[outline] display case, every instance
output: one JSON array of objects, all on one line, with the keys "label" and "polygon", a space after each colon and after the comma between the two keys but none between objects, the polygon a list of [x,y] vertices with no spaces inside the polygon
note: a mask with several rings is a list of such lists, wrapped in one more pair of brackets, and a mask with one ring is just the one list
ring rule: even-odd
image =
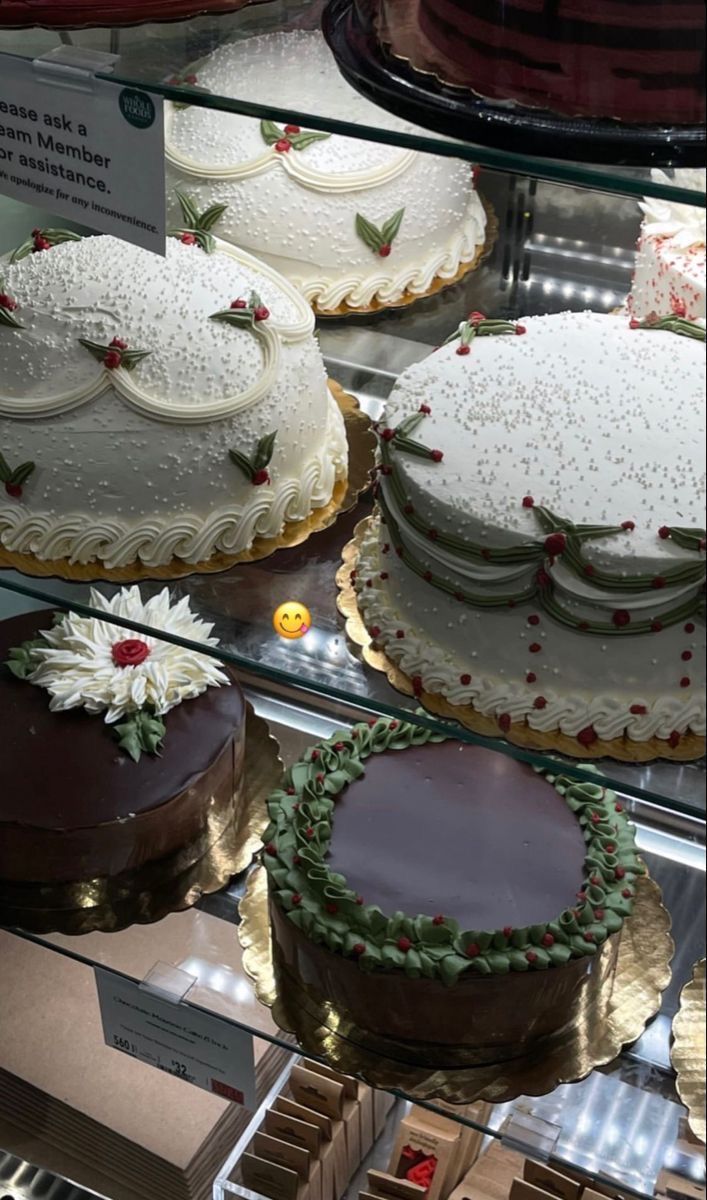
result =
[{"label": "display case", "polygon": [[[694,1131],[704,1133],[704,1082],[684,1067],[705,1051],[696,1033],[678,1055],[672,1025],[704,949],[704,697],[701,588],[704,543],[697,393],[704,328],[704,144],[691,127],[623,129],[601,117],[564,120],[478,102],[367,53],[372,5],[270,0],[231,11],[138,26],[108,11],[100,23],[48,13],[35,27],[4,28],[0,1],[0,54],[51,64],[80,70],[89,113],[93,80],[109,80],[164,102],[168,242],[179,249],[164,261],[128,244],[104,257],[85,240],[93,225],[0,195],[0,338],[30,320],[29,340],[0,377],[0,618],[49,627],[51,609],[112,625],[119,646],[154,639],[236,677],[247,698],[245,768],[237,846],[178,867],[168,889],[142,875],[132,893],[88,887],[63,894],[61,873],[30,900],[21,876],[0,881],[7,962],[64,963],[62,970],[141,984],[157,962],[187,975],[181,1010],[212,1013],[256,1038],[257,1116],[229,1126],[214,1196],[248,1195],[238,1163],[300,1054],[396,1098],[364,1165],[386,1171],[394,1132],[411,1103],[483,1135],[486,1155],[519,1155],[496,1195],[506,1195],[525,1158],[584,1173],[584,1185],[615,1196],[704,1196],[704,1169]],[[268,794],[311,745],[347,738],[360,721],[409,724],[419,739],[445,737],[580,785],[612,790],[635,824],[637,847],[654,884],[613,1005],[611,1017],[518,1065],[394,1060],[375,1042],[359,1042],[336,1011],[308,1013],[277,987],[270,955],[261,853]],[[430,510],[444,488],[428,481],[436,459],[454,462],[454,431],[439,452],[386,425],[409,379],[421,378],[428,395],[453,395],[452,369],[488,361],[480,392],[520,386],[499,353],[538,319],[547,347],[532,366],[533,396],[476,459],[461,421],[457,439],[468,459],[451,491],[476,474],[491,495],[523,437],[533,437],[539,496],[530,496],[525,459],[510,525],[527,540],[500,539],[510,559],[470,544],[474,496],[465,500],[456,536],[422,545],[411,503],[396,508],[389,481],[395,451]],[[650,658],[628,717],[613,693],[587,717],[540,721],[556,690],[543,624],[557,622],[582,641],[595,570],[611,579],[612,556],[587,561],[582,547],[598,535],[594,509],[611,512],[609,536],[630,538],[637,513],[612,511],[611,493],[645,502],[659,539],[636,578],[623,565],[618,599],[602,604],[608,630],[577,656],[593,679],[606,675],[622,698],[634,651],[614,648],[649,613],[635,643],[666,628],[679,674],[661,696],[664,655]],[[499,701],[474,690],[464,637],[444,641],[470,580],[487,595],[508,564],[557,574],[506,606],[523,612],[523,680],[540,679],[527,712],[515,686]],[[381,630],[367,605],[366,539],[385,505],[410,519],[396,544],[416,586],[436,590],[425,615],[455,673],[454,689],[435,658],[400,655],[394,643],[412,644],[412,628]],[[12,1198],[39,1195],[47,1180],[18,1165],[24,1159],[113,1199],[108,1169],[63,1160],[51,1138],[29,1138],[31,1108],[0,1114],[0,1183]],[[566,466],[587,513],[557,514],[543,496],[561,490],[543,456],[542,441],[568,448]],[[622,453],[593,457],[591,406],[605,402]],[[227,536],[192,522],[205,503],[221,514],[229,487],[238,501],[239,520]],[[213,292],[205,252],[213,239],[227,261],[207,330],[197,316]],[[504,661],[504,635],[493,626],[474,643],[480,673]],[[306,635],[286,638],[272,618],[288,600],[308,611]],[[666,420],[646,422],[640,381],[651,376],[651,401],[665,387]],[[647,340],[645,358],[607,335],[600,317]],[[569,537],[584,577],[579,591],[557,572]],[[62,732],[27,778],[62,772]],[[462,583],[438,588],[432,552],[449,573],[464,542]],[[582,417],[577,441],[561,408],[545,398],[562,388]],[[87,1063],[79,1009],[69,1014],[77,1062]],[[63,347],[83,321],[85,359],[65,358]],[[146,1159],[143,1179],[122,1180],[120,1195],[150,1195]],[[578,363],[569,347],[581,324],[593,350]],[[55,246],[77,261],[42,278]],[[277,475],[286,468],[302,487],[277,498]],[[8,1006],[24,993],[21,973],[0,992]],[[180,601],[214,629],[172,618]],[[142,602],[105,604],[133,582]],[[641,723],[659,702],[669,707],[645,735]],[[265,406],[267,428],[250,422],[253,400]],[[561,668],[576,643],[567,639],[554,652]],[[237,300],[227,290],[236,269],[245,282]],[[372,1185],[352,1169],[351,1196]],[[20,789],[24,768],[14,760],[7,776]],[[167,331],[159,356],[150,322]],[[92,1009],[86,1040],[102,1037]],[[517,521],[539,520],[543,541]],[[52,161],[72,164],[53,138]],[[185,731],[182,755],[197,754]]]}]

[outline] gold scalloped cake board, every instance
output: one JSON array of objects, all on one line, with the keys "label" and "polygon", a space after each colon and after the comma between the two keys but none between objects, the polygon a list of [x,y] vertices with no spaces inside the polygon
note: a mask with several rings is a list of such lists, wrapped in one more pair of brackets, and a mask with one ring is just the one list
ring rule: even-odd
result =
[{"label": "gold scalloped cake board", "polygon": [[0,880],[0,925],[16,926],[37,933],[58,932],[68,934],[119,930],[133,924],[152,923],[172,912],[192,907],[203,895],[215,892],[251,863],[268,821],[266,799],[281,779],[282,769],[278,744],[265,721],[246,703],[246,722],[244,783],[234,811],[233,800],[223,810],[212,812],[206,832],[195,842],[166,858],[118,876],[52,886],[13,884]]},{"label": "gold scalloped cake board", "polygon": [[440,1099],[459,1105],[481,1098],[497,1104],[524,1095],[544,1095],[562,1083],[580,1080],[597,1067],[613,1060],[625,1045],[633,1043],[660,1008],[662,993],[670,982],[674,945],[670,932],[670,919],[657,884],[645,876],[637,881],[635,910],[623,929],[615,975],[604,982],[598,996],[579,1011],[573,1023],[554,1040],[545,1040],[533,1055],[492,1066],[439,1069],[434,1064],[434,1047],[415,1047],[415,1063],[411,1062],[411,1048],[357,1028],[344,1013],[322,1003],[289,974],[280,988],[273,956],[268,911],[267,876],[261,864],[250,873],[245,896],[240,905],[241,923],[238,930],[245,970],[253,981],[258,999],[273,1011],[273,1018],[283,1031],[294,1033],[305,1052],[323,1055],[338,1071],[362,1076],[372,1087],[403,1089],[416,1100]]},{"label": "gold scalloped cake board", "polygon": [[694,965],[692,980],[686,984],[681,993],[679,1010],[674,1019],[672,1028],[673,1040],[671,1059],[677,1078],[676,1086],[680,1098],[688,1110],[688,1123],[695,1136],[703,1143],[707,1142],[705,1085],[706,1055],[705,1003],[705,981],[706,961],[704,957]]},{"label": "gold scalloped cake board", "polygon": [[[705,739],[693,734],[684,734],[678,747],[671,748],[665,740],[654,738],[638,743],[622,737],[609,740],[599,739],[590,746],[580,746],[575,739],[558,731],[544,732],[532,730],[526,723],[514,722],[503,736],[505,740],[525,749],[541,752],[558,752],[570,757],[584,760],[604,758],[627,762],[649,762],[659,758],[681,761],[691,761],[701,758],[705,752]],[[355,591],[350,576],[357,566],[362,542],[371,522],[377,519],[373,514],[357,524],[352,540],[342,550],[342,564],[337,573],[336,580],[339,591],[337,606],[345,621],[346,634],[351,643],[361,648],[364,661],[372,668],[385,674],[393,688],[406,695],[415,694],[411,680],[383,651],[375,646],[366,628],[358,607]],[[476,711],[472,705],[453,705],[440,695],[423,691],[417,697],[422,706],[435,716],[453,720],[475,733],[499,740],[498,721]]]},{"label": "gold scalloped cake board", "polygon": [[429,298],[456,285],[470,273],[476,270],[491,253],[497,239],[499,228],[498,218],[490,202],[479,196],[487,218],[484,243],[478,247],[472,259],[460,264],[455,274],[449,278],[438,274],[427,290],[422,292],[405,291],[398,300],[386,302],[374,299],[369,306],[361,307],[351,306],[344,301],[335,308],[320,308],[315,300],[311,304],[317,318],[324,319],[358,316],[365,317],[388,311],[403,309],[415,303]]},{"label": "gold scalloped cake board", "polygon": [[327,528],[335,522],[339,515],[354,506],[359,496],[369,485],[375,450],[375,440],[368,417],[361,411],[357,400],[333,380],[329,380],[329,388],[343,415],[349,450],[348,478],[336,483],[331,501],[302,521],[287,523],[279,535],[271,538],[256,537],[250,548],[235,555],[217,554],[195,565],[175,557],[170,563],[158,566],[148,566],[138,563],[108,569],[99,562],[85,564],[73,563],[66,559],[40,560],[30,554],[15,553],[0,546],[0,568],[14,569],[26,575],[37,577],[53,577],[76,582],[105,582],[128,583],[149,580],[177,580],[190,575],[220,573],[240,564],[264,559],[279,549],[300,545],[312,535]]}]

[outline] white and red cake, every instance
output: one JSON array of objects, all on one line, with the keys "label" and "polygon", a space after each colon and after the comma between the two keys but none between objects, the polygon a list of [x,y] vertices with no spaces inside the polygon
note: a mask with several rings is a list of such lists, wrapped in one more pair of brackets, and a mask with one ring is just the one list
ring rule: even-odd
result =
[{"label": "white and red cake", "polygon": [[311,309],[289,283],[250,255],[214,240],[204,213],[184,214],[192,230],[167,243],[165,259],[110,237],[81,237],[56,230],[36,231],[4,268],[0,310],[0,486],[0,544],[8,551],[41,559],[121,568],[136,563],[159,567],[178,559],[194,565],[219,554],[239,555],[259,537],[278,537],[286,523],[301,520],[330,503],[338,483],[347,477],[348,450],[342,415],[328,388]]},{"label": "white and red cake", "polygon": [[[486,239],[486,214],[474,187],[474,174],[467,163],[379,142],[316,132],[203,107],[166,106],[167,201],[173,224],[181,219],[177,190],[191,197],[201,211],[215,204],[226,206],[218,226],[219,236],[261,257],[289,279],[320,312],[391,305],[425,294],[437,283],[450,282],[477,257]],[[182,74],[195,88],[223,96],[246,97],[306,112],[320,112],[350,123],[413,133],[413,125],[384,113],[352,89],[341,76],[322,36],[317,32],[274,33],[224,45]]]},{"label": "white and red cake", "polygon": [[417,692],[438,693],[452,705],[470,706],[504,732],[524,728],[541,735],[562,734],[577,753],[651,741],[654,752],[699,749],[705,732],[705,545],[704,330],[676,317],[645,327],[634,319],[583,312],[495,322],[474,314],[451,342],[402,374],[393,390],[381,428],[380,519],[367,530],[355,579],[359,606],[371,637],[412,681]]},{"label": "white and red cake", "polygon": [[[694,320],[705,319],[706,257],[705,247],[707,228],[705,208],[656,198],[645,198],[641,206],[644,215],[637,247],[636,263],[631,293],[628,302],[629,312],[640,320],[654,313],[662,317],[672,312]],[[654,169],[652,175],[656,181],[693,189],[704,197],[707,181],[707,172],[703,169],[676,171],[674,179],[669,179],[664,172]]]}]

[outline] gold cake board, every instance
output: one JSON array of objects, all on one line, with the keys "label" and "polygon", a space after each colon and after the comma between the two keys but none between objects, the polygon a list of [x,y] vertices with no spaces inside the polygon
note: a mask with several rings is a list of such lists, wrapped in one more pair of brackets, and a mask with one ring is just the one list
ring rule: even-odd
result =
[{"label": "gold cake board", "polygon": [[281,779],[282,769],[278,744],[265,721],[246,703],[244,784],[234,808],[234,799],[210,813],[207,831],[196,841],[168,857],[113,877],[56,885],[16,884],[0,880],[0,925],[17,926],[29,932],[74,934],[115,931],[133,924],[153,923],[170,913],[194,906],[202,896],[220,890],[232,876],[249,867],[268,821],[266,799]]},{"label": "gold cake board", "polygon": [[301,545],[313,534],[329,528],[341,514],[353,507],[361,494],[369,486],[375,451],[375,440],[368,417],[361,411],[358,401],[333,380],[329,380],[329,388],[343,415],[349,451],[348,478],[336,483],[331,501],[301,521],[286,523],[280,534],[272,538],[257,537],[248,549],[233,555],[218,553],[199,563],[188,563],[178,557],[164,565],[148,566],[138,562],[120,567],[109,568],[98,562],[84,564],[73,563],[67,559],[40,560],[32,555],[13,552],[0,545],[0,568],[13,569],[30,576],[41,578],[51,577],[76,582],[102,582],[131,583],[143,581],[176,580],[195,574],[210,574],[224,572],[237,565],[267,558],[277,550]]},{"label": "gold cake board", "polygon": [[[346,633],[350,642],[361,649],[363,659],[367,665],[385,674],[394,689],[406,695],[415,695],[421,705],[432,715],[457,722],[472,732],[497,740],[501,737],[496,719],[480,713],[471,705],[453,705],[439,694],[423,691],[418,695],[414,691],[411,679],[371,639],[359,610],[351,572],[357,569],[362,541],[378,517],[372,514],[357,525],[353,537],[342,550],[342,564],[336,574],[338,591],[337,607],[345,620]],[[672,748],[665,740],[655,737],[639,743],[623,737],[607,740],[599,739],[590,746],[580,746],[576,739],[557,731],[544,732],[533,730],[524,722],[514,722],[503,735],[504,740],[524,749],[547,753],[559,753],[585,761],[607,757],[618,761],[644,763],[660,758],[683,762],[698,760],[705,754],[705,738],[691,733],[683,735],[678,746]]]},{"label": "gold cake board", "polygon": [[705,1004],[705,983],[706,961],[704,957],[694,965],[692,978],[681,991],[679,1011],[673,1020],[671,1060],[677,1076],[676,1086],[680,1098],[688,1110],[688,1123],[695,1136],[704,1144],[707,1140],[705,1082],[706,1060]]},{"label": "gold cake board", "polygon": [[498,236],[499,226],[498,219],[491,203],[479,196],[487,218],[484,244],[478,247],[472,259],[460,264],[455,274],[450,277],[439,275],[435,277],[427,290],[419,293],[407,290],[396,301],[388,302],[373,300],[369,305],[362,307],[352,306],[344,301],[335,308],[320,308],[315,300],[312,304],[313,311],[319,319],[330,319],[355,316],[366,317],[393,310],[405,309],[416,303],[430,298],[454,286],[479,267],[484,260],[490,256]]},{"label": "gold cake board", "polygon": [[544,1095],[563,1083],[579,1081],[597,1067],[613,1061],[625,1045],[633,1043],[660,1008],[662,993],[669,983],[674,945],[670,932],[670,919],[657,884],[645,876],[637,880],[635,913],[624,923],[615,974],[604,980],[591,1003],[584,1003],[559,1037],[544,1040],[532,1054],[498,1064],[451,1069],[436,1067],[441,1047],[398,1043],[358,1028],[344,1012],[315,996],[290,974],[282,976],[273,956],[268,909],[267,874],[262,864],[252,870],[240,908],[241,922],[238,931],[243,952],[244,968],[253,981],[258,999],[272,1010],[274,1020],[283,1031],[293,1033],[306,1053],[322,1055],[337,1070],[362,1077],[371,1086],[386,1089],[401,1089],[418,1101],[438,1099],[454,1104],[466,1104],[480,1098],[498,1104],[525,1095]]}]

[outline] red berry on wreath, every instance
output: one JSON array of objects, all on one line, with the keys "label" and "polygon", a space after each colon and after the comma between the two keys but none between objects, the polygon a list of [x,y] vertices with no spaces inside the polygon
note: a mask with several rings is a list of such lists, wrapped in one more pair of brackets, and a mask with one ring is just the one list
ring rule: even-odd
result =
[{"label": "red berry on wreath", "polygon": [[397,943],[398,949],[402,951],[403,953],[407,953],[412,947],[412,943],[409,938],[405,937],[400,937]]},{"label": "red berry on wreath", "polygon": [[438,449],[433,449],[430,453],[430,457],[432,461],[437,462],[441,462],[443,459],[443,452]]},{"label": "red berry on wreath", "polygon": [[390,244],[385,244],[380,247],[378,253],[380,257],[386,258],[391,255],[392,247]]},{"label": "red berry on wreath", "polygon": [[115,369],[121,366],[122,358],[121,353],[116,350],[109,350],[105,355],[102,361],[104,366],[108,369]]},{"label": "red berry on wreath", "polygon": [[555,532],[547,537],[544,542],[544,547],[547,553],[551,558],[562,554],[566,547],[566,535],[561,532]]},{"label": "red berry on wreath", "polygon": [[266,320],[270,317],[270,312],[265,306],[261,305],[254,309],[254,320],[258,322]]},{"label": "red berry on wreath", "polygon": [[253,473],[252,480],[252,485],[257,486],[270,483],[270,477],[268,471],[265,469],[259,469]]},{"label": "red berry on wreath", "polygon": [[277,141],[274,147],[277,152],[282,153],[286,153],[290,151],[292,147],[290,142],[286,137]]}]

